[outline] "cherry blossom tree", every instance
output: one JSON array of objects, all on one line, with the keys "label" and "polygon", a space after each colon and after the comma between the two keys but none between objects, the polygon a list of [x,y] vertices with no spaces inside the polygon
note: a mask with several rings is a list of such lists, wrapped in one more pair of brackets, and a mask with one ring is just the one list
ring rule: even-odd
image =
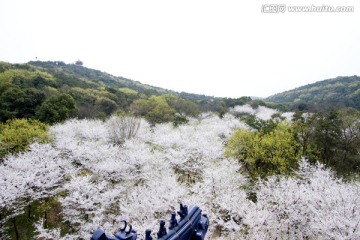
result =
[{"label": "cherry blossom tree", "polygon": [[[360,238],[360,202],[359,197],[360,187],[358,182],[342,181],[322,165],[311,165],[302,159],[299,169],[289,176],[274,176],[264,180],[252,180],[239,172],[241,165],[237,160],[225,156],[224,150],[230,136],[239,128],[249,127],[231,114],[225,114],[222,119],[212,113],[204,113],[196,118],[190,118],[188,123],[176,127],[167,123],[152,125],[142,119],[136,134],[115,144],[111,131],[110,120],[103,121],[82,119],[74,119],[52,126],[50,130],[53,140],[51,144],[32,144],[29,151],[16,155],[9,155],[0,166],[0,208],[8,211],[6,217],[2,216],[1,223],[12,217],[21,213],[24,206],[39,199],[53,196],[60,191],[65,192],[57,199],[61,204],[63,219],[71,228],[67,234],[61,235],[61,228],[50,229],[44,226],[45,219],[40,219],[35,225],[38,238],[53,239],[89,239],[92,233],[101,226],[109,235],[118,231],[122,220],[127,219],[141,236],[146,228],[152,228],[155,233],[160,219],[168,220],[172,211],[177,209],[180,202],[189,205],[197,205],[209,216],[210,224],[207,235],[208,239],[356,239]],[[271,110],[260,107],[253,114],[263,111],[270,114]]]},{"label": "cherry blossom tree", "polygon": [[360,186],[358,182],[345,182],[340,179],[337,179],[331,171],[324,168],[324,165],[319,164],[315,166],[311,165],[303,159],[300,168],[296,173],[296,177],[273,177],[265,181],[259,181],[258,185],[257,200],[255,207],[244,219],[244,224],[247,226],[248,232],[247,238],[252,239],[255,237],[270,239],[301,239],[305,238],[324,239],[358,239],[360,236],[360,198],[359,196]]},{"label": "cherry blossom tree", "polygon": [[77,170],[71,165],[71,160],[62,156],[61,152],[55,149],[51,146],[47,144],[40,144],[36,143],[31,145],[29,150],[18,155],[9,155],[0,166],[0,209],[7,214],[0,219],[2,225],[9,219],[14,217],[22,213],[25,205],[26,206],[37,200],[45,199],[56,194],[57,193],[62,190],[62,184],[66,178],[74,174]]}]

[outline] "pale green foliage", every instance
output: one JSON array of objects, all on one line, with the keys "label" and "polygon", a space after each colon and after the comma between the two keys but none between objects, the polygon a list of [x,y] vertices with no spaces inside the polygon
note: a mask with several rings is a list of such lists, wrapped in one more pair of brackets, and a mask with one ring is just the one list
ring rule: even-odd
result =
[{"label": "pale green foliage", "polygon": [[291,127],[286,123],[279,123],[273,131],[266,133],[255,131],[250,131],[241,129],[235,132],[230,139],[226,147],[226,152],[227,156],[233,157],[239,160],[243,165],[245,170],[253,177],[264,177],[275,174],[285,174],[290,173],[291,169],[296,167],[298,162],[300,159],[300,154],[298,150],[298,145],[294,138],[294,134]]},{"label": "pale green foliage", "polygon": [[0,81],[7,80],[11,80],[12,84],[14,84],[23,88],[27,88],[32,87],[41,88],[41,87],[54,85],[56,82],[53,76],[45,72],[39,71],[40,70],[32,71],[25,70],[19,69],[11,69],[1,73],[0,74]]},{"label": "pale green foliage", "polygon": [[170,94],[164,94],[160,96],[152,96],[147,99],[140,99],[136,100],[132,103],[130,107],[130,111],[135,115],[144,117],[152,124],[162,123],[167,122],[173,122],[175,126],[187,122],[186,116],[191,116],[195,117],[198,116],[199,112],[198,106],[193,102]]},{"label": "pale green foliage", "polygon": [[125,88],[119,88],[119,92],[120,91],[126,94],[136,96],[138,95],[138,92],[135,90],[129,88],[123,87]]},{"label": "pale green foliage", "polygon": [[178,113],[182,115],[184,115],[196,117],[198,116],[200,112],[198,106],[193,102],[189,100],[178,97],[171,94],[165,94],[161,96],[161,97],[166,100],[166,101],[169,105],[172,108]]},{"label": "pale green foliage", "polygon": [[48,127],[47,125],[36,120],[18,119],[13,119],[15,120],[10,120],[5,123],[0,123],[0,158],[9,153],[15,153],[27,149],[30,144],[36,141],[39,142],[46,142],[47,138],[47,133]]},{"label": "pale green foliage", "polygon": [[176,111],[172,108],[169,105],[164,98],[153,96],[149,98],[151,99],[150,100],[155,102],[156,104],[154,108],[148,113],[148,117],[151,122],[156,123],[161,123],[165,121],[171,121],[174,119]]},{"label": "pale green foliage", "polygon": [[173,121],[175,116],[176,111],[172,108],[168,104],[165,99],[160,96],[153,96],[146,100],[144,99],[139,99],[133,102],[133,103],[130,108],[132,113],[137,116],[141,116],[146,117],[147,120],[153,124],[158,123]]}]

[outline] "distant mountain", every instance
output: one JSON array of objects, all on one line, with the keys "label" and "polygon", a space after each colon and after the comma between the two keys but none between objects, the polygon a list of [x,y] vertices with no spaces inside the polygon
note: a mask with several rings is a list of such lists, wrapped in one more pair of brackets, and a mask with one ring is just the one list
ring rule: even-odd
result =
[{"label": "distant mountain", "polygon": [[333,108],[350,107],[360,109],[360,76],[351,76],[349,77],[337,77],[333,79],[329,79],[310,84],[288,91],[276,94],[265,99],[266,102],[281,103],[286,103],[299,108],[311,108],[315,109],[328,108]]}]

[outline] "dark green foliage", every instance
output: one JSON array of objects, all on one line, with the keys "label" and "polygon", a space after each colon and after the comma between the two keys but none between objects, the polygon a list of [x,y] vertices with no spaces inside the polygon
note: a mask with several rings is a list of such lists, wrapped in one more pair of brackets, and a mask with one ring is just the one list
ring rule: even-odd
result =
[{"label": "dark green foliage", "polygon": [[105,97],[101,97],[103,98],[98,98],[95,103],[96,107],[99,109],[99,113],[100,111],[104,113],[108,116],[114,112],[115,112],[118,107],[118,106],[115,101]]},{"label": "dark green foliage", "polygon": [[10,239],[17,239],[26,240],[35,239],[36,233],[34,225],[42,219],[44,227],[48,229],[60,228],[60,233],[62,236],[71,231],[71,226],[64,222],[62,212],[61,203],[57,200],[60,194],[56,195],[56,196],[35,201],[30,203],[23,209],[24,213],[16,216],[12,218],[5,224],[6,228],[6,235],[10,237]]},{"label": "dark green foliage", "polygon": [[253,109],[256,109],[260,106],[266,106],[266,103],[264,101],[260,100],[253,100],[249,103],[250,105]]},{"label": "dark green foliage", "polygon": [[213,99],[211,100],[201,100],[198,102],[200,111],[205,112],[210,112],[208,111],[219,113],[227,112],[228,108],[226,106],[224,101],[220,99]]},{"label": "dark green foliage", "polygon": [[68,118],[75,116],[75,115],[77,111],[76,104],[73,98],[68,94],[59,94],[57,95],[51,96],[51,97],[44,101],[40,108],[39,109],[36,114],[37,119],[38,119],[43,122],[50,123],[50,124],[63,121],[67,119]]},{"label": "dark green foliage", "polygon": [[312,111],[336,108],[349,107],[360,109],[360,76],[352,76],[350,77],[339,77],[332,79],[321,81],[288,91],[271,96],[265,100],[269,102],[286,103],[291,104],[293,109],[304,110],[312,110]]},{"label": "dark green foliage", "polygon": [[334,169],[339,174],[344,175],[358,172],[360,167],[360,157],[359,153],[360,149],[360,116],[359,112],[353,109],[345,109],[341,111],[320,112],[313,114],[305,114],[301,112],[296,113],[294,117],[294,127],[297,133],[297,140],[301,148],[302,155],[307,157],[313,163],[319,161]]},{"label": "dark green foliage", "polygon": [[55,80],[51,75],[37,70],[32,69],[29,67],[30,70],[18,69],[10,69],[0,73],[0,121],[4,122],[9,119],[16,118],[29,118],[33,117],[38,108],[46,98],[47,92],[47,87],[51,87],[55,85]]},{"label": "dark green foliage", "polygon": [[257,118],[253,115],[244,115],[241,117],[241,121],[242,120],[251,127],[259,131],[261,131],[265,133],[268,133],[274,130],[276,127],[278,123],[278,121],[273,119],[265,120]]},{"label": "dark green foliage", "polygon": [[185,116],[178,114],[176,114],[173,121],[173,125],[176,127],[178,127],[178,126],[183,124],[187,124],[189,121]]},{"label": "dark green foliage", "polygon": [[341,111],[331,112],[326,114],[320,126],[323,129],[322,134],[326,135],[326,139],[319,138],[319,141],[327,140],[327,143],[320,144],[324,160],[339,173],[343,175],[353,172],[359,172],[360,168],[360,158],[359,154],[360,150],[360,121],[359,123],[360,116],[359,112],[353,109],[342,109]]},{"label": "dark green foliage", "polygon": [[0,61],[0,73],[4,72],[5,71],[10,69],[11,68],[11,64],[4,62]]},{"label": "dark green foliage", "polygon": [[314,128],[316,119],[316,115],[312,114],[313,115],[299,111],[294,114],[293,119],[293,126],[296,133],[296,135],[295,136],[300,147],[300,149],[301,155],[307,158],[313,163],[320,160],[319,157],[319,153],[317,149],[317,147],[314,141]]},{"label": "dark green foliage", "polygon": [[338,115],[337,111],[332,111],[327,113],[317,113],[314,127],[313,140],[315,143],[320,154],[320,158],[322,162],[323,162],[327,165],[336,166],[336,152],[340,146],[341,138],[341,120]]},{"label": "dark green foliage", "polygon": [[24,97],[25,93],[18,87],[14,85],[10,86],[5,87],[7,88],[0,89],[1,94],[0,97],[0,118],[2,122],[12,118],[20,117],[21,113],[20,113],[22,106],[24,103]]},{"label": "dark green foliage", "polygon": [[17,118],[31,118],[35,113],[37,109],[45,99],[45,93],[41,91],[34,88],[26,88],[23,90],[19,87],[15,85],[11,84],[6,85],[0,85],[0,121],[3,122],[7,121],[8,119]]},{"label": "dark green foliage", "polygon": [[339,147],[340,149],[338,156],[339,156],[339,160],[337,163],[337,168],[342,170],[343,173],[356,172],[360,173],[360,120],[359,122],[360,116],[360,112],[354,109],[343,109],[339,111],[339,115],[341,119],[341,128],[342,140]]},{"label": "dark green foliage", "polygon": [[24,104],[21,110],[21,118],[30,118],[34,116],[37,110],[41,105],[45,99],[46,97],[45,93],[41,91],[34,88],[28,88],[30,89],[25,89],[24,102]]},{"label": "dark green foliage", "polygon": [[226,107],[231,107],[244,105],[249,102],[252,101],[251,97],[247,97],[246,96],[242,97],[233,99],[235,98],[225,98],[224,100]]},{"label": "dark green foliage", "polygon": [[207,96],[202,94],[200,95],[201,94],[196,94],[184,92],[180,92],[180,97],[182,97],[182,98],[196,101],[200,101],[204,100],[209,101],[214,101],[212,100],[217,99],[211,96]]},{"label": "dark green foliage", "polygon": [[132,101],[138,97],[137,95],[127,94],[122,91],[119,89],[114,88],[110,87],[107,87],[104,89],[113,95],[113,100],[117,102],[115,103],[122,109],[124,109],[130,105]]}]

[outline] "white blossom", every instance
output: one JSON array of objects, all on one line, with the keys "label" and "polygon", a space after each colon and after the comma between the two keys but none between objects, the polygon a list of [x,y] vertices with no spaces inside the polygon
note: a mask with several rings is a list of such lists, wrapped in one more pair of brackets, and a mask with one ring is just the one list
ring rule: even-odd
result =
[{"label": "white blossom", "polygon": [[[0,208],[5,208],[12,212],[11,217],[22,213],[23,206],[32,201],[52,196],[60,191],[66,192],[58,200],[61,204],[63,220],[69,223],[74,233],[60,236],[60,229],[45,229],[41,220],[35,226],[38,238],[55,239],[89,239],[92,233],[99,227],[103,228],[107,234],[112,234],[119,230],[121,220],[127,219],[138,232],[140,239],[146,229],[151,228],[155,233],[160,219],[168,220],[172,211],[177,210],[180,202],[189,205],[197,205],[209,216],[210,226],[207,235],[207,239],[360,239],[360,233],[360,187],[358,182],[346,182],[337,178],[322,165],[314,166],[302,159],[299,169],[291,177],[277,176],[255,182],[249,181],[245,175],[239,172],[240,164],[235,160],[224,157],[224,148],[229,137],[237,128],[246,128],[246,124],[240,121],[231,114],[225,114],[223,118],[211,113],[206,113],[197,118],[190,118],[188,124],[175,127],[171,124],[159,124],[151,127],[145,120],[141,120],[137,134],[118,143],[113,141],[106,122],[95,120],[69,120],[51,127],[53,138],[53,144],[33,144],[27,152],[8,156],[0,166]],[[241,107],[235,107],[234,111],[252,112],[265,120],[275,111],[260,107],[256,110],[246,105]]]}]

